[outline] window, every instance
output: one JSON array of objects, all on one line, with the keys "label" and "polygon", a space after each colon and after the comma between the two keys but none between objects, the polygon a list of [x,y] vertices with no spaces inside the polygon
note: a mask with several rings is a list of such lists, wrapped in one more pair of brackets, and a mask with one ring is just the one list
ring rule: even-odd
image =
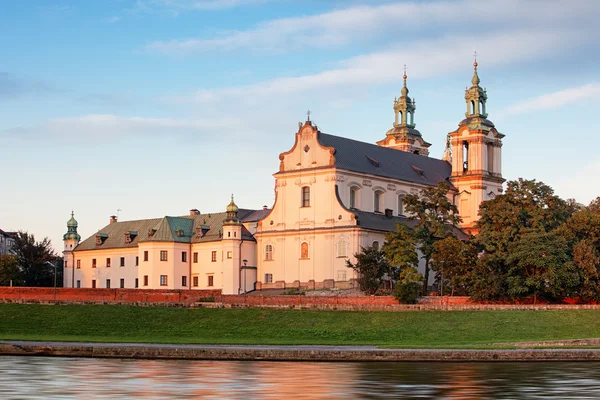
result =
[{"label": "window", "polygon": [[79,260],[76,260],[76,267],[78,270],[81,266],[81,260],[77,259]]},{"label": "window", "polygon": [[208,275],[208,279],[207,286],[212,287],[214,284],[214,276],[212,275]]},{"label": "window", "polygon": [[81,288],[81,281],[79,280],[77,280],[77,285],[76,286],[77,288]]},{"label": "window", "polygon": [[187,262],[187,252],[183,251],[182,254],[182,262]]},{"label": "window", "polygon": [[160,275],[160,285],[163,286],[167,286],[167,275]]},{"label": "window", "polygon": [[163,250],[161,250],[160,253],[160,261],[168,261],[168,255],[167,251]]},{"label": "window", "polygon": [[182,276],[182,286],[185,287],[187,286],[187,276]]},{"label": "window", "polygon": [[120,257],[120,267],[124,267],[125,265],[125,257]]},{"label": "window", "polygon": [[110,279],[106,279],[106,288],[110,288],[111,287],[110,284],[111,284]]},{"label": "window", "polygon": [[232,253],[233,252],[229,251],[227,253],[227,259],[232,259]]},{"label": "window", "polygon": [[193,255],[193,263],[198,263],[198,252],[194,252]]},{"label": "window", "polygon": [[136,256],[135,261],[135,266],[138,266],[139,264],[139,256]]},{"label": "window", "polygon": [[310,187],[302,187],[302,197],[301,201],[302,207],[309,207],[310,205]]},{"label": "window", "polygon": [[265,282],[263,283],[272,283],[273,281],[273,275],[270,273],[266,273],[265,276]]},{"label": "window", "polygon": [[97,262],[96,264],[96,259],[94,259],[96,258],[92,259],[92,268],[96,268]]},{"label": "window", "polygon": [[379,250],[379,243],[378,241],[374,241],[372,244],[373,249],[378,250]]},{"label": "window", "polygon": [[338,270],[337,273],[337,281],[346,281],[346,271],[344,270]]},{"label": "window", "polygon": [[111,260],[110,258],[106,258],[106,266],[108,269],[111,265]]},{"label": "window", "polygon": [[194,287],[198,287],[199,285],[199,281],[198,276],[194,276],[193,279],[193,285]]},{"label": "window", "polygon": [[148,286],[148,275],[144,275],[143,279],[144,283],[144,286]]},{"label": "window", "polygon": [[382,212],[383,206],[382,202],[383,198],[383,192],[381,191],[375,191],[374,194],[374,211],[377,212]]},{"label": "window", "polygon": [[308,249],[308,244],[307,242],[303,242],[301,245],[301,259],[307,259],[309,258]]},{"label": "window", "polygon": [[399,196],[398,197],[397,204],[398,212],[397,210],[397,215],[400,216],[404,215],[403,212],[403,196],[401,195]]},{"label": "window", "polygon": [[265,246],[265,259],[266,261],[270,261],[273,260],[273,248],[271,244]]},{"label": "window", "polygon": [[92,288],[96,288],[96,280],[92,280]]},{"label": "window", "polygon": [[137,278],[135,278],[135,286],[133,287],[138,288],[139,286],[139,279]]},{"label": "window", "polygon": [[122,278],[120,280],[120,288],[124,288],[125,286],[125,280],[126,279]]},{"label": "window", "polygon": [[346,241],[342,239],[343,240],[339,240],[337,248],[337,257],[341,257],[343,258],[347,257],[347,243]]},{"label": "window", "polygon": [[148,251],[144,251],[144,261],[147,262],[149,258],[148,255]]},{"label": "window", "polygon": [[65,259],[64,263],[64,267],[67,268],[68,268],[68,263]]},{"label": "window", "polygon": [[358,188],[356,187],[351,187],[350,190],[350,208],[357,208],[357,200]]},{"label": "window", "polygon": [[217,253],[216,251],[212,251],[211,256],[211,260],[212,262],[216,262],[217,260]]}]

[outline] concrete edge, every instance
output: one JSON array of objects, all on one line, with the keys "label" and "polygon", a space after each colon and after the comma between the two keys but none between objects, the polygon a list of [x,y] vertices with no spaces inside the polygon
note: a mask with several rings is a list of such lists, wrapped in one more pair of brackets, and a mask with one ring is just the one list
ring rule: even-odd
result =
[{"label": "concrete edge", "polygon": [[176,346],[162,347],[158,345],[145,346],[141,345],[131,346],[121,344],[113,346],[109,344],[96,345],[90,344],[79,345],[75,344],[47,345],[0,343],[0,355],[25,356],[74,357],[141,359],[206,360],[257,361],[330,361],[357,362],[380,361],[437,361],[454,362],[467,361],[471,362],[546,361],[600,361],[600,349],[525,349],[503,350],[473,350],[375,349],[371,348],[359,349],[352,347],[347,350],[337,347],[333,349],[321,348],[299,348],[291,346],[287,348],[278,347],[271,349],[265,346],[254,348],[250,346],[228,346],[221,348],[217,346]]}]

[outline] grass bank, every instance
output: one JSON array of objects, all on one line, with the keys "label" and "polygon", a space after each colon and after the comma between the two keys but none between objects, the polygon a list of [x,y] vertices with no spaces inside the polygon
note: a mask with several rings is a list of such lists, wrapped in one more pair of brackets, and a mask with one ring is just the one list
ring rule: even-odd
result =
[{"label": "grass bank", "polygon": [[433,311],[397,313],[385,312],[310,311],[254,309],[191,309],[101,305],[68,305],[64,306],[0,304],[0,339],[23,340],[162,343],[227,344],[272,344],[375,345],[388,347],[435,348],[485,347],[495,343],[592,338],[600,337],[600,310],[529,311]]}]

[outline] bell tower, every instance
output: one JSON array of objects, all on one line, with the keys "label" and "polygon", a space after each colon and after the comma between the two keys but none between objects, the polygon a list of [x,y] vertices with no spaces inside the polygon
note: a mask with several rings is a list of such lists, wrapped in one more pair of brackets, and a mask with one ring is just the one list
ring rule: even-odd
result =
[{"label": "bell tower", "polygon": [[[71,217],[67,223],[67,232],[63,236],[64,247],[63,254],[64,265],[63,278],[63,287],[74,287],[74,282],[75,260],[72,251],[80,243],[81,237],[77,232],[78,222],[74,218],[74,213],[72,210]],[[71,276],[67,273],[67,268],[71,267],[72,271]]]},{"label": "bell tower", "polygon": [[501,171],[502,141],[505,135],[497,131],[494,124],[487,118],[488,114],[486,109],[487,95],[486,89],[479,86],[480,82],[477,69],[479,63],[475,60],[471,87],[465,90],[466,112],[466,118],[459,123],[457,130],[450,132],[448,136],[452,152],[450,159],[452,167],[451,181],[458,191],[455,201],[460,215],[463,220],[461,227],[468,232],[476,234],[475,224],[479,218],[478,211],[482,202],[492,199],[498,194],[502,193],[502,185],[504,181]]},{"label": "bell tower", "polygon": [[416,101],[408,96],[409,91],[407,87],[407,82],[406,67],[405,65],[403,74],[404,84],[401,93],[401,97],[395,99],[393,108],[395,115],[395,121],[392,128],[386,134],[386,138],[376,143],[380,146],[389,147],[398,150],[426,156],[428,156],[431,144],[424,141],[420,132],[415,129],[414,116],[416,109]]}]

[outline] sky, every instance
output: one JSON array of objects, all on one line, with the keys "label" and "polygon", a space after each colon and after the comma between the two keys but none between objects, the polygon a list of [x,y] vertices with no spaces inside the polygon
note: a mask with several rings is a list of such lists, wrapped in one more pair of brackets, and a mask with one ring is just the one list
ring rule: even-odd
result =
[{"label": "sky", "polygon": [[372,143],[382,139],[394,120],[393,99],[400,94],[404,64],[407,69],[409,94],[416,100],[415,122],[424,139],[431,143],[430,157],[442,158],[446,135],[457,128],[465,113],[464,87],[470,86],[475,51],[481,83],[488,90],[487,116],[504,135],[502,170],[505,179],[536,179],[552,186],[558,195],[586,204],[600,194],[600,130],[596,121],[600,103],[600,0],[489,0],[373,1],[343,0],[0,0],[0,154],[3,167],[0,182],[0,230],[30,232],[38,239],[49,237],[56,251],[62,251],[62,237],[73,209],[83,239],[107,225],[111,214],[127,220],[186,214],[192,207],[206,213],[224,211],[232,192],[240,208],[259,208],[274,204],[274,177],[279,165],[278,155],[292,148],[299,121],[305,121],[307,109],[321,131]]}]

